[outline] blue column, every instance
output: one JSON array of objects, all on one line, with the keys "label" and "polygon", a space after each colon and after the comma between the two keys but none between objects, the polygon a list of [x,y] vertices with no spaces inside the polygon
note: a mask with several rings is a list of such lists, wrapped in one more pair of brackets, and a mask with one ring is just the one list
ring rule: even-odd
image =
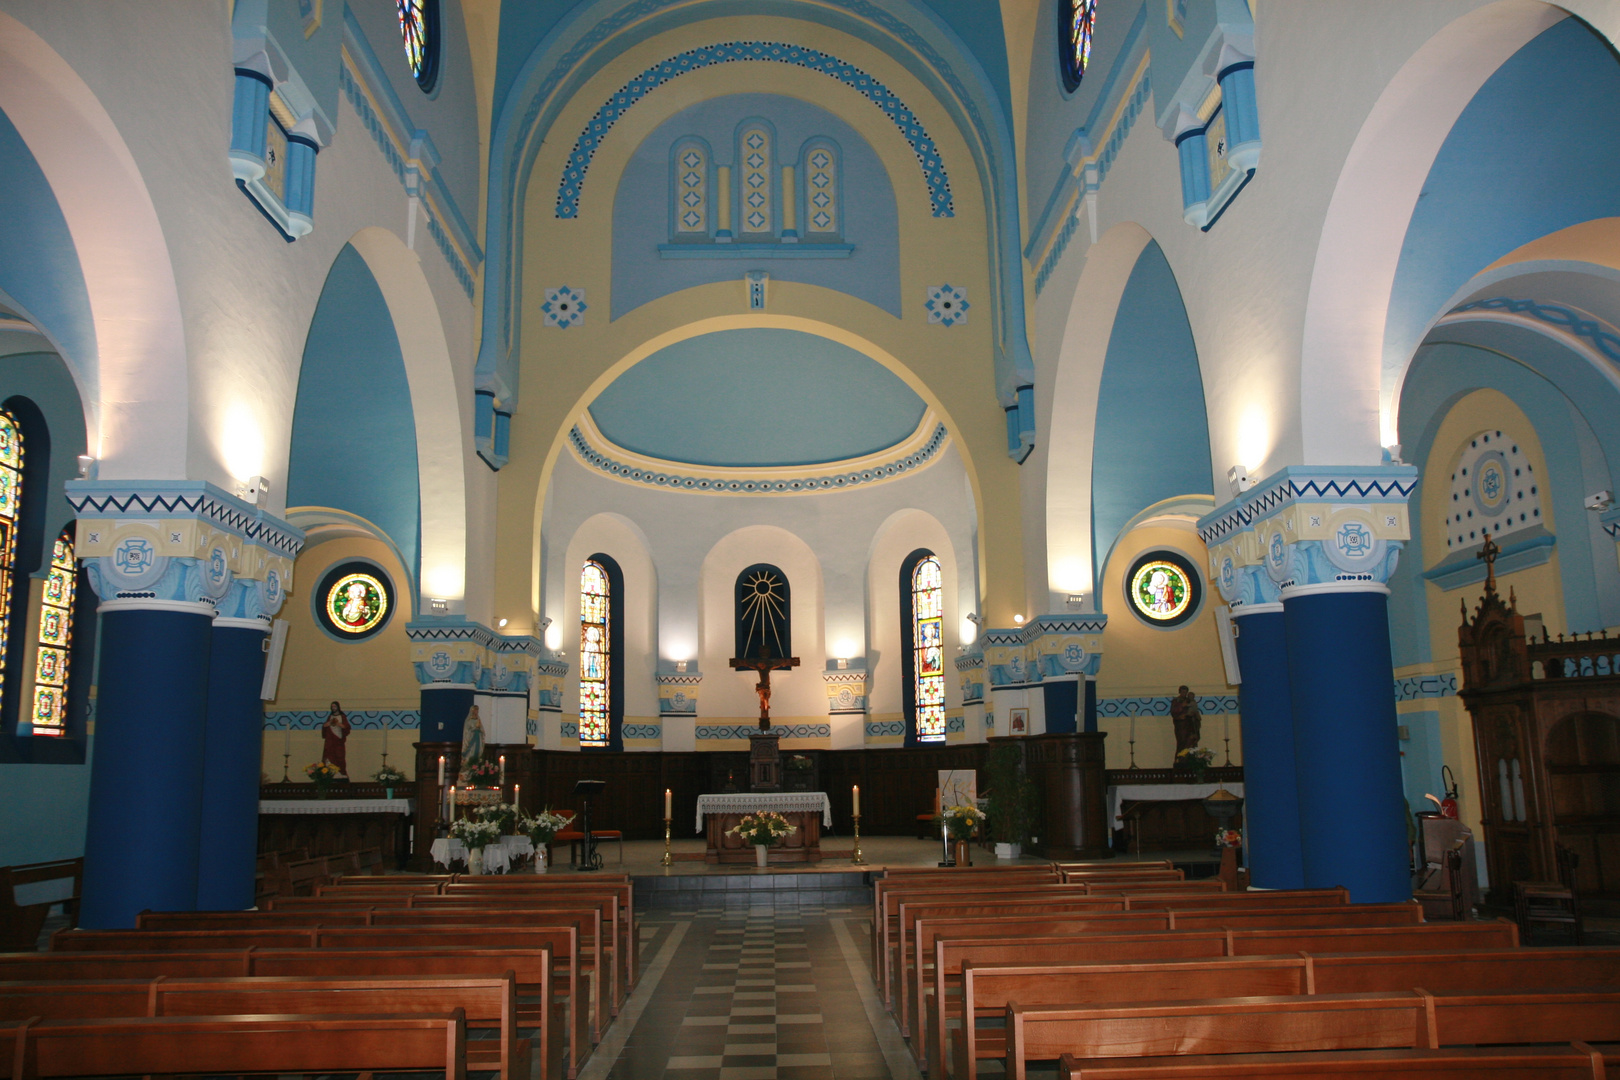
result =
[{"label": "blue column", "polygon": [[143,607],[138,599],[102,603],[100,666],[80,924],[88,928],[130,928],[141,910],[194,910],[197,898],[200,825],[203,811],[203,768],[213,607],[199,603],[167,602],[161,609]]},{"label": "blue column", "polygon": [[1246,844],[1252,884],[1266,889],[1301,888],[1304,883],[1292,705],[1285,614],[1281,603],[1267,603],[1235,608],[1236,646],[1242,679],[1239,692],[1247,826]]},{"label": "blue column", "polygon": [[200,855],[196,904],[197,910],[241,910],[253,907],[258,830],[259,785],[262,768],[264,714],[260,695],[266,660],[264,645],[269,625],[258,619],[218,618],[213,625],[208,684],[207,729],[203,758],[203,814],[199,837]]},{"label": "blue column", "polygon": [[433,684],[421,685],[421,717],[420,738],[421,742],[444,742],[461,743],[464,722],[474,702],[474,687],[459,685],[437,686]]},{"label": "blue column", "polygon": [[1354,902],[1389,902],[1411,899],[1407,837],[1397,739],[1386,588],[1376,583],[1344,583],[1283,590],[1283,603],[1295,741],[1304,878],[1306,887],[1348,886]]}]

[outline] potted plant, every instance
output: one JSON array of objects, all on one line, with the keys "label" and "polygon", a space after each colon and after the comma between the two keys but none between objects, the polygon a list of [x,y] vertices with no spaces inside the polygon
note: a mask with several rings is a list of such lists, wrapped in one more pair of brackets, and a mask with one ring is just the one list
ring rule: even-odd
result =
[{"label": "potted plant", "polygon": [[943,808],[941,816],[949,836],[955,845],[955,861],[957,866],[964,867],[972,865],[968,841],[974,833],[986,820],[986,814],[974,806],[959,804]]},{"label": "potted plant", "polygon": [[374,779],[385,786],[386,798],[393,799],[395,786],[403,784],[407,778],[403,772],[392,766],[386,764],[374,775]]},{"label": "potted plant", "polygon": [[466,769],[466,777],[472,785],[478,788],[494,788],[498,786],[500,777],[500,768],[497,763],[484,759],[476,761]]},{"label": "potted plant", "polygon": [[1024,770],[1022,748],[1012,743],[997,743],[990,751],[985,772],[988,787],[986,793],[986,810],[997,859],[1016,859],[1021,855],[1022,845],[1028,838],[1037,819],[1039,790]]},{"label": "potted plant", "polygon": [[498,827],[500,836],[515,835],[516,826],[520,815],[518,809],[514,804],[499,803],[478,808],[477,813],[480,820],[494,824]]},{"label": "potted plant", "polygon": [[337,766],[324,760],[306,765],[305,771],[315,785],[317,798],[328,798],[330,786],[338,779],[341,774]]},{"label": "potted plant", "polygon": [[1188,748],[1177,752],[1173,767],[1177,770],[1191,773],[1195,782],[1202,782],[1207,771],[1212,765],[1214,754],[1213,750],[1205,748]]},{"label": "potted plant", "polygon": [[755,846],[757,867],[768,866],[768,848],[795,831],[796,827],[791,825],[782,814],[772,811],[762,811],[744,815],[736,826],[727,832]]},{"label": "potted plant", "polygon": [[537,872],[541,872],[547,867],[549,859],[549,845],[557,833],[572,820],[572,815],[560,813],[548,808],[533,816],[521,819],[519,823],[522,830],[530,839],[534,849],[535,867]]},{"label": "potted plant", "polygon": [[450,830],[451,836],[462,841],[468,852],[468,870],[471,875],[483,874],[483,855],[485,846],[498,842],[500,836],[499,825],[493,822],[462,818],[452,823]]}]

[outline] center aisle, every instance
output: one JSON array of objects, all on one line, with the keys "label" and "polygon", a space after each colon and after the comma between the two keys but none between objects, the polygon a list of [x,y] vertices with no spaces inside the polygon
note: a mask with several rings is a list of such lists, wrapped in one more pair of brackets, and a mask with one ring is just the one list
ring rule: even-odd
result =
[{"label": "center aisle", "polygon": [[620,1018],[581,1072],[580,1080],[880,1080],[919,1077],[901,1037],[875,996],[867,959],[868,920],[861,909],[654,912],[641,917],[643,978]]}]

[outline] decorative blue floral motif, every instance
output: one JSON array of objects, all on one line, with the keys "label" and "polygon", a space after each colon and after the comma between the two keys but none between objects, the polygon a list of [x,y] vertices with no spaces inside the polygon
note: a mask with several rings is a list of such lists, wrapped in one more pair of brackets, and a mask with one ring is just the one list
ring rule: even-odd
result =
[{"label": "decorative blue floral motif", "polygon": [[564,329],[583,322],[583,316],[588,306],[585,301],[584,289],[575,290],[563,284],[560,288],[546,290],[546,301],[540,305],[546,325]]},{"label": "decorative blue floral motif", "polygon": [[1347,557],[1359,557],[1371,553],[1374,537],[1360,522],[1348,522],[1341,527],[1336,535],[1336,542],[1341,552]]},{"label": "decorative blue floral motif", "polygon": [[144,539],[131,537],[125,540],[115,549],[113,557],[114,565],[119,572],[127,576],[134,576],[151,567],[154,562],[155,552],[151,544]]},{"label": "decorative blue floral motif", "polygon": [[928,313],[928,321],[932,324],[938,324],[948,327],[966,323],[968,311],[971,305],[967,301],[965,288],[955,288],[947,283],[939,286],[926,286],[927,299],[924,306]]},{"label": "decorative blue floral motif", "polygon": [[950,186],[938,149],[920,121],[894,93],[871,75],[840,59],[812,49],[787,44],[763,42],[736,42],[693,49],[664,61],[637,75],[611,96],[594,115],[576,141],[559,185],[556,217],[570,219],[578,216],[578,205],[586,174],[599,144],[622,115],[653,90],[678,76],[718,64],[741,61],[781,62],[818,71],[855,89],[883,111],[912,146],[929,188],[933,217],[954,217]]}]

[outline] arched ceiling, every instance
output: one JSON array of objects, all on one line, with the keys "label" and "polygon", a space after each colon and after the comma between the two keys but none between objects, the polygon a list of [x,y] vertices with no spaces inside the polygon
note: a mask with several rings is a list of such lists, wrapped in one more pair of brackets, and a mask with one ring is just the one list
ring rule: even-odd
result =
[{"label": "arched ceiling", "polygon": [[845,345],[800,331],[753,328],[728,330],[697,336],[660,349],[616,378],[589,406],[590,418],[602,435],[621,448],[653,458],[690,465],[723,467],[815,465],[858,458],[899,444],[915,432],[927,409],[923,400],[892,372]]}]

